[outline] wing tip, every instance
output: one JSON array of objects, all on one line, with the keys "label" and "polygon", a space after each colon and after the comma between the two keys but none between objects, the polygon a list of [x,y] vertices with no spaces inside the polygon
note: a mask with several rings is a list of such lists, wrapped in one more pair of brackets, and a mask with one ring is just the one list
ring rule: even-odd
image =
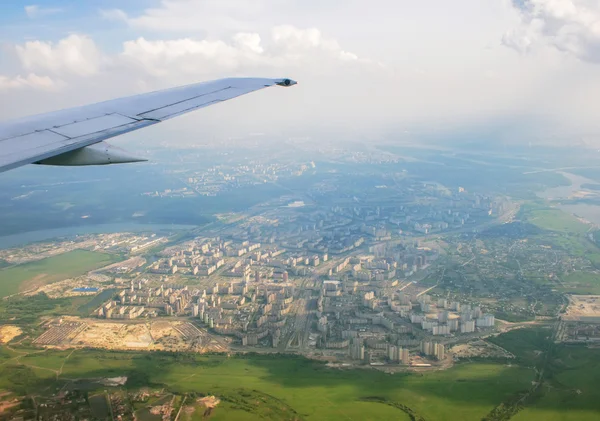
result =
[{"label": "wing tip", "polygon": [[280,86],[287,87],[289,87],[297,84],[298,82],[292,79],[288,78],[285,78],[281,79],[277,79],[275,83]]}]

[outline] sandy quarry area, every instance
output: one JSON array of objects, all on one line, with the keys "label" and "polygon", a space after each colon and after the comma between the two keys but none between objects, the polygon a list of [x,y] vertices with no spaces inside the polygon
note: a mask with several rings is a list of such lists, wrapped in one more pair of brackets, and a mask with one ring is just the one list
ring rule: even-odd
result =
[{"label": "sandy quarry area", "polygon": [[96,347],[121,348],[131,349],[148,348],[153,342],[147,324],[100,323],[89,321],[87,329],[78,335],[73,341],[74,344]]},{"label": "sandy quarry area", "polygon": [[585,321],[586,318],[600,318],[600,296],[596,295],[569,295],[569,303],[565,315],[562,316],[562,319],[568,321]]},{"label": "sandy quarry area", "polygon": [[[185,321],[177,320],[165,320],[155,319],[151,320],[119,321],[97,319],[89,318],[65,317],[62,324],[69,322],[79,322],[86,326],[67,342],[62,342],[59,347],[86,347],[116,349],[145,350],[193,351],[197,352],[226,351],[223,347],[223,341],[217,339],[205,330]],[[50,328],[58,330],[60,326]]]},{"label": "sandy quarry area", "polygon": [[11,325],[3,325],[5,326],[0,326],[0,343],[4,344],[9,342],[16,337],[22,334],[23,333],[21,329],[19,327]]}]

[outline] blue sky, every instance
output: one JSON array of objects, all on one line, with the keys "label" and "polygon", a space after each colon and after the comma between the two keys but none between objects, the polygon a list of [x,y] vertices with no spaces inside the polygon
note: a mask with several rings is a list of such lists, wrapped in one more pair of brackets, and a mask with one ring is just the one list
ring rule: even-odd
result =
[{"label": "blue sky", "polygon": [[[2,14],[0,14],[0,43],[16,43],[34,39],[57,40],[73,32],[80,32],[92,35],[100,33],[99,42],[109,49],[116,47],[118,41],[126,37],[128,30],[127,25],[117,25],[104,19],[99,10],[119,8],[129,13],[141,13],[146,6],[159,3],[145,0],[129,0],[125,1],[105,0],[87,0],[83,1],[63,0],[16,1],[12,0],[2,5]],[[27,6],[35,6],[39,12],[31,16],[26,13]]]}]

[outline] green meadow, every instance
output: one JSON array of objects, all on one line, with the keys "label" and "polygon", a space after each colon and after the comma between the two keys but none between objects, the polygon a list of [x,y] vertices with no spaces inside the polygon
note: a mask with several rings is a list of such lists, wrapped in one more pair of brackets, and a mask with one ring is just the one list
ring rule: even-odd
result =
[{"label": "green meadow", "polygon": [[580,294],[584,295],[587,294],[596,295],[600,294],[600,275],[594,273],[584,272],[573,272],[564,278],[562,284],[559,288],[562,292],[574,294]]},{"label": "green meadow", "polygon": [[[186,397],[186,405],[196,409],[192,412],[186,411],[182,420],[203,420],[205,409],[195,401],[202,396],[216,396],[222,401],[210,415],[213,420],[382,420],[494,421],[509,420],[592,421],[600,417],[600,391],[596,385],[600,374],[600,352],[585,347],[555,344],[551,339],[552,330],[548,328],[529,328],[517,330],[489,339],[517,356],[513,360],[485,362],[481,361],[460,363],[447,370],[390,374],[370,368],[341,369],[328,367],[323,363],[296,356],[272,354],[218,355],[124,352],[80,349],[73,351],[23,349],[20,357],[18,352],[7,350],[0,352],[0,389],[23,395],[29,394],[42,395],[62,387],[86,389],[91,392],[106,388],[93,382],[95,378],[128,376],[127,389],[136,390],[146,386],[180,398]],[[145,418],[144,405],[139,405],[140,419]]]},{"label": "green meadow", "polygon": [[[386,419],[409,420],[411,415],[416,419],[435,420],[480,420],[501,403],[527,391],[535,375],[532,369],[493,363],[460,364],[448,370],[416,374],[389,374],[371,369],[336,369],[301,357],[273,355],[207,356],[180,354],[111,352],[87,350],[77,350],[67,358],[70,353],[63,351],[48,351],[21,357],[19,365],[10,363],[0,366],[0,387],[20,393],[37,393],[55,384],[62,384],[72,379],[107,377],[126,375],[130,377],[128,387],[152,386],[162,388],[178,394],[217,395],[222,402],[211,415],[211,419],[219,420],[232,419],[260,419],[367,420]],[[189,418],[202,419],[199,412]],[[57,381],[55,373],[63,368]]]},{"label": "green meadow", "polygon": [[528,206],[523,209],[522,214],[525,215],[527,221],[543,229],[560,232],[569,233],[578,233],[580,234],[589,231],[590,226],[581,222],[575,217],[567,213],[555,208],[536,208],[533,206]]},{"label": "green meadow", "polygon": [[518,365],[534,367],[538,373],[543,373],[540,384],[520,407],[518,412],[510,419],[521,421],[590,421],[600,419],[600,390],[597,383],[600,378],[600,351],[596,348],[591,348],[581,345],[571,345],[555,344],[551,339],[551,329],[532,328],[512,331],[492,339],[493,342],[503,347],[516,355]]}]

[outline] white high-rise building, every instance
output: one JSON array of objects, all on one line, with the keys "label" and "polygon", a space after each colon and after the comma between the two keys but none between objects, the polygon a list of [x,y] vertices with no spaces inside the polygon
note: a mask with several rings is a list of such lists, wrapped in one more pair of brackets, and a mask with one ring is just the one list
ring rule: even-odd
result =
[{"label": "white high-rise building", "polygon": [[475,330],[475,321],[471,320],[469,321],[465,321],[461,324],[460,329],[461,333],[473,333]]},{"label": "white high-rise building", "polygon": [[434,326],[432,330],[433,335],[449,335],[450,333],[450,326],[446,325],[442,325],[438,326]]},{"label": "white high-rise building", "polygon": [[421,353],[425,354],[426,355],[431,355],[432,353],[432,343],[427,341],[422,341],[421,344]]},{"label": "white high-rise building", "polygon": [[397,347],[393,345],[388,345],[387,354],[387,356],[390,361],[395,362],[399,361],[399,356],[398,347]]},{"label": "white high-rise building", "polygon": [[459,320],[457,319],[451,319],[449,320],[448,321],[448,325],[450,329],[451,333],[452,332],[459,330]]},{"label": "white high-rise building", "polygon": [[437,343],[433,345],[434,350],[433,351],[434,356],[439,360],[443,360],[445,356],[445,346],[442,344],[437,344]]},{"label": "white high-rise building", "polygon": [[442,311],[438,313],[438,321],[441,323],[445,323],[448,321],[449,315],[448,311]]},{"label": "white high-rise building", "polygon": [[495,323],[495,319],[494,315],[490,314],[486,314],[481,317],[476,319],[476,323],[477,327],[483,328],[487,328],[494,327]]},{"label": "white high-rise building", "polygon": [[405,348],[401,348],[402,352],[401,353],[401,360],[402,364],[408,365],[410,361],[409,358],[409,350]]}]

